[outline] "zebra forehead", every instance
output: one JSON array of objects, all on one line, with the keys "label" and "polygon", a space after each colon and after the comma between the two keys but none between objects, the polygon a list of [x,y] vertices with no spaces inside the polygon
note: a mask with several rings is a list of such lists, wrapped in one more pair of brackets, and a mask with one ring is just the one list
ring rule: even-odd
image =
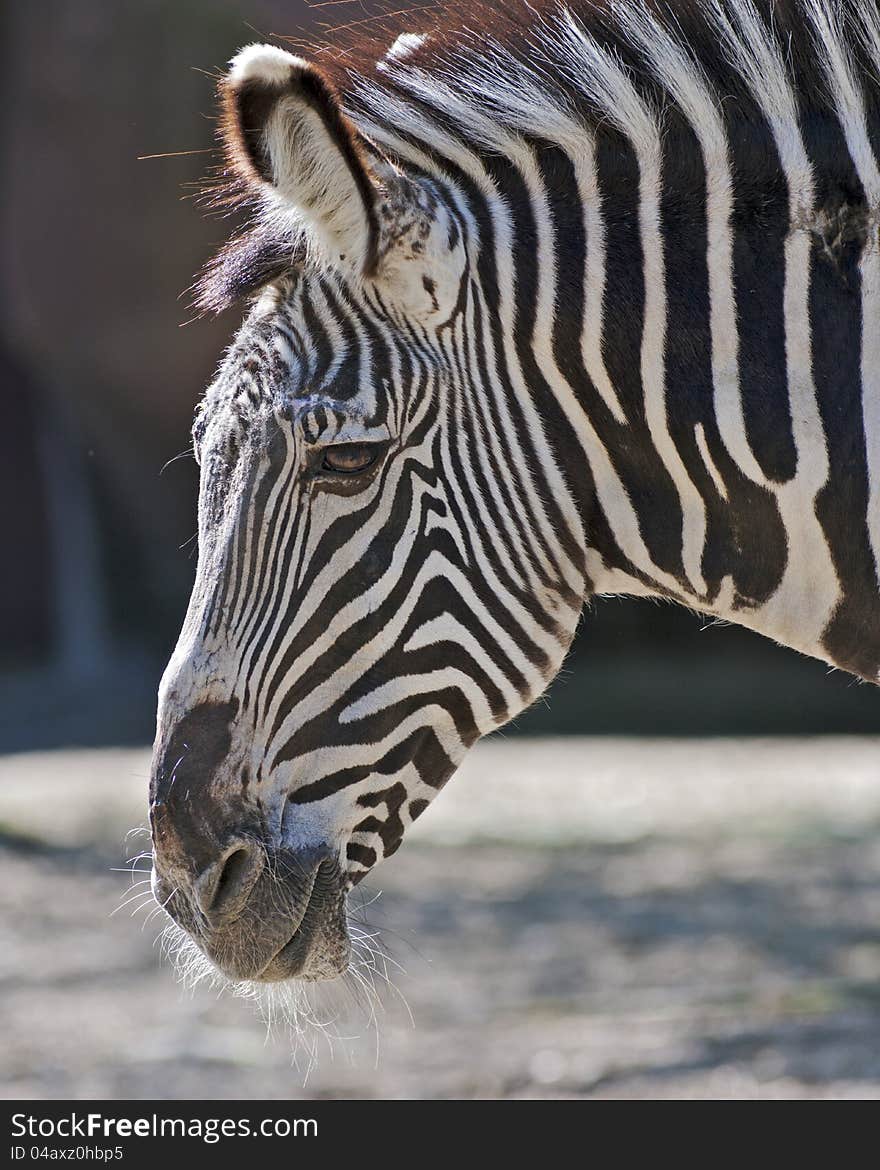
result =
[{"label": "zebra forehead", "polygon": [[244,419],[268,410],[280,410],[296,419],[313,410],[336,411],[350,419],[366,420],[386,404],[391,394],[407,381],[400,370],[426,367],[431,359],[424,345],[416,349],[407,332],[355,300],[355,292],[343,293],[338,287],[328,296],[326,280],[318,274],[303,274],[295,285],[283,282],[265,292],[244,320],[199,408],[199,418],[228,411]]}]

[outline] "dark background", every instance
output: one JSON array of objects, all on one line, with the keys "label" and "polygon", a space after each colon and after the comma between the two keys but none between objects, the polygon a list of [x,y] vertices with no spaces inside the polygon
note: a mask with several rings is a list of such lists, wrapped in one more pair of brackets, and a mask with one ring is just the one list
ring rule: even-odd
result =
[{"label": "dark background", "polygon": [[[213,75],[243,43],[277,34],[320,33],[321,22],[365,19],[369,4],[306,5],[299,0],[138,0],[43,0],[38,4],[7,5],[4,18],[2,147],[4,194],[0,232],[0,420],[0,493],[3,537],[0,567],[0,751],[69,744],[146,742],[151,738],[156,684],[183,616],[194,567],[196,467],[186,453],[194,405],[237,324],[237,315],[192,323],[183,289],[231,225],[201,216],[193,200],[196,182],[213,160]],[[872,689],[737,628],[706,629],[706,620],[664,604],[618,599],[598,601],[586,615],[574,649],[550,696],[517,722],[521,732],[676,734],[809,733],[880,730],[880,702]],[[197,153],[145,160],[138,157],[186,151]]]}]

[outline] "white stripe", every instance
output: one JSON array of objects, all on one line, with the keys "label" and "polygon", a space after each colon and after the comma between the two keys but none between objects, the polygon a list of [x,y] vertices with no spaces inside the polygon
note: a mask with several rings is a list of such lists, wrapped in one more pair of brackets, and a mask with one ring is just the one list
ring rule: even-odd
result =
[{"label": "white stripe", "polygon": [[703,424],[697,423],[694,429],[696,444],[707,471],[710,476],[719,495],[726,502],[728,498],[726,486],[713,460],[706,441]]}]

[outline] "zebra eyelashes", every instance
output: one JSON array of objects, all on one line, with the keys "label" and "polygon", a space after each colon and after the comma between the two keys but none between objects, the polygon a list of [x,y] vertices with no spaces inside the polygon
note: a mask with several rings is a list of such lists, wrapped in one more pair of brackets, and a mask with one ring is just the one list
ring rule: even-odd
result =
[{"label": "zebra eyelashes", "polygon": [[317,404],[307,403],[296,418],[295,425],[299,430],[303,447],[303,470],[308,477],[328,485],[364,485],[373,475],[382,463],[395,438],[385,423],[371,425],[357,414],[353,416],[344,409],[342,404],[328,403]]},{"label": "zebra eyelashes", "polygon": [[375,444],[346,444],[333,447],[326,450],[321,465],[321,471],[348,476],[362,473],[374,464],[379,454]]},{"label": "zebra eyelashes", "polygon": [[360,441],[332,444],[314,448],[307,456],[307,474],[317,487],[349,493],[363,489],[371,482],[383,464],[391,445],[390,439],[375,441]]}]

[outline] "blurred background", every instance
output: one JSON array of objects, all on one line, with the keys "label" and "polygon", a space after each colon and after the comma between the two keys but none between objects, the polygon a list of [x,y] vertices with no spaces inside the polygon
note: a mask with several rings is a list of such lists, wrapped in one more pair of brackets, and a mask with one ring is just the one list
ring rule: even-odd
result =
[{"label": "blurred background", "polygon": [[[320,36],[327,25],[369,19],[377,5],[286,0],[46,0],[3,8],[2,157],[5,190],[0,215],[0,506],[5,540],[0,577],[0,853],[4,868],[0,977],[7,992],[0,1074],[12,1095],[198,1095],[237,1085],[241,1096],[267,1094],[290,1063],[288,1045],[264,1046],[260,1027],[245,1004],[180,998],[135,918],[108,916],[128,880],[109,868],[122,863],[124,828],[142,822],[156,685],[183,616],[193,573],[197,468],[187,453],[193,409],[237,323],[237,315],[193,323],[184,289],[232,225],[199,214],[193,191],[213,159],[213,75],[241,44],[274,35]],[[880,965],[877,906],[880,700],[874,690],[737,628],[719,628],[681,609],[643,601],[605,600],[587,612],[572,654],[550,694],[480,754],[388,870],[383,917],[427,946],[407,994],[416,1015],[416,1032],[390,1006],[390,1056],[358,1074],[322,1064],[307,1086],[282,1077],[283,1093],[508,1095],[687,1094],[871,1094],[880,1084],[874,990]],[[81,1013],[97,1040],[84,1053],[79,1026],[64,1047],[65,1028]],[[619,1049],[620,1022],[630,1010],[638,1020]]]}]

